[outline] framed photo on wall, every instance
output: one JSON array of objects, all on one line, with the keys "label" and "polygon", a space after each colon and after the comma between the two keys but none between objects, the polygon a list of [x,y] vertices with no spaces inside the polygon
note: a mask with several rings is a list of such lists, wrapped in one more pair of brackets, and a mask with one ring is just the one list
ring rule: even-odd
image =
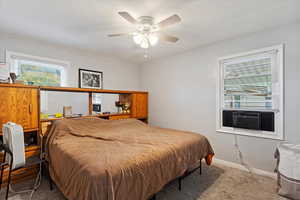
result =
[{"label": "framed photo on wall", "polygon": [[79,69],[79,87],[82,88],[102,89],[103,89],[103,73],[99,71],[96,71],[84,69]]}]

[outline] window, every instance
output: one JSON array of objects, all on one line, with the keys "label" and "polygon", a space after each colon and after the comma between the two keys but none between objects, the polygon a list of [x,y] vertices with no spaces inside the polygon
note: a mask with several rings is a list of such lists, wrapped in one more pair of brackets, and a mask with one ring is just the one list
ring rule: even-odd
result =
[{"label": "window", "polygon": [[272,90],[271,57],[263,57],[250,60],[241,61],[236,63],[232,63],[224,64],[224,102],[224,108],[261,109],[272,109]]},{"label": "window", "polygon": [[[254,51],[243,53],[237,55],[225,57],[220,59],[218,102],[218,108],[217,112],[218,116],[217,121],[217,130],[221,132],[269,138],[278,139],[283,139],[283,45],[278,45],[280,46],[271,47]],[[235,111],[237,114],[237,111],[252,111],[268,113],[274,113],[274,131],[253,130],[223,126],[223,111]]]},{"label": "window", "polygon": [[10,71],[16,73],[18,80],[22,80],[26,84],[44,86],[64,86],[66,82],[66,69],[69,64],[63,61],[54,60],[52,59],[33,56],[12,52],[6,52],[7,61],[9,62]]}]

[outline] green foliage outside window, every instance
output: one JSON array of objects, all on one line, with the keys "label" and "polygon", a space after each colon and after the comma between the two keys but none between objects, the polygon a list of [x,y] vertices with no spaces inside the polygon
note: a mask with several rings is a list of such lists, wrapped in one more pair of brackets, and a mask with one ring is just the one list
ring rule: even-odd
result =
[{"label": "green foliage outside window", "polygon": [[23,63],[19,65],[19,75],[18,79],[23,81],[28,84],[30,84],[42,86],[60,86],[61,84],[61,71],[58,69],[52,67],[44,66],[39,66],[31,64],[23,64]]}]

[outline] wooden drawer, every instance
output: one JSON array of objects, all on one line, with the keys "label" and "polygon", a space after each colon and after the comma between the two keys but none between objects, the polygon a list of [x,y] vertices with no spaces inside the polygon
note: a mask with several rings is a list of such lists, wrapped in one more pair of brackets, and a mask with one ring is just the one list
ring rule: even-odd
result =
[{"label": "wooden drawer", "polygon": [[[29,168],[23,168],[13,171],[11,175],[11,182],[14,183],[18,183],[27,180],[35,178],[37,176],[39,169],[39,165],[35,165]],[[6,185],[8,177],[8,169],[5,169],[3,175],[3,184]]]},{"label": "wooden drawer", "polygon": [[114,120],[127,119],[131,117],[131,115],[112,115],[114,116],[109,116],[109,120]]},{"label": "wooden drawer", "polygon": [[[15,183],[30,179],[34,178],[39,170],[39,166],[37,165],[35,165],[28,168],[23,168],[16,170],[12,172],[12,178],[11,176],[12,183]],[[26,148],[25,157],[28,158],[32,156],[36,156],[39,155],[40,151],[40,150],[39,146],[31,146]],[[6,165],[4,171],[3,176],[3,180],[4,186],[7,181],[8,175],[8,168]],[[3,157],[3,153],[0,153],[0,161],[2,162]]]}]

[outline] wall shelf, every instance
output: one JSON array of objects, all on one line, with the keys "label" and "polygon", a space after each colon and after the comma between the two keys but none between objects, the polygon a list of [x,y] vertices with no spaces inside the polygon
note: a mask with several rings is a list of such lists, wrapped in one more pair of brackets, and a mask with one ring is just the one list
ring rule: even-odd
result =
[{"label": "wall shelf", "polygon": [[41,85],[40,90],[47,91],[55,91],[72,92],[76,92],[93,93],[103,93],[120,94],[124,94],[141,93],[149,93],[145,91],[134,91],[120,90],[116,90],[98,89],[81,88],[63,87],[54,87],[46,86],[42,86]]}]

